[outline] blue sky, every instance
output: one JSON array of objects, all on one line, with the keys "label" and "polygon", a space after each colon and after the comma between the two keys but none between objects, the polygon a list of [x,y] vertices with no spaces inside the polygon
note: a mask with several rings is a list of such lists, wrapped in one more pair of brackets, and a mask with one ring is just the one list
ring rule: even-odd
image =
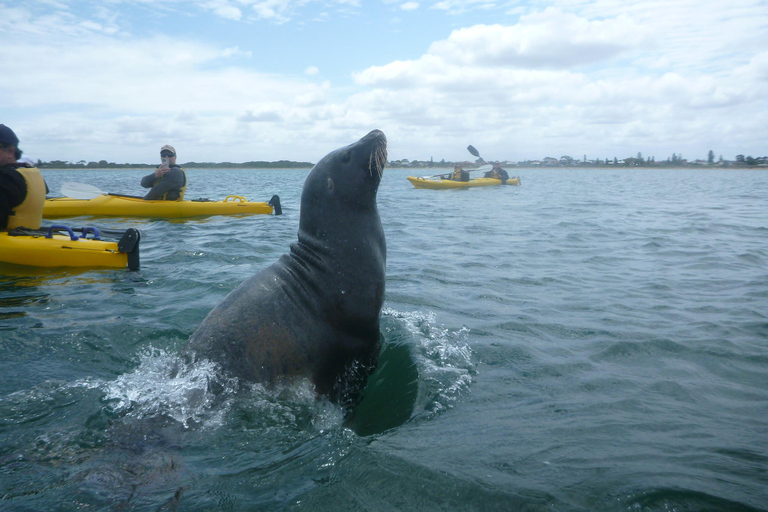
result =
[{"label": "blue sky", "polygon": [[179,161],[316,160],[378,127],[388,135],[391,159],[469,159],[466,146],[472,143],[486,159],[519,160],[547,157],[607,158],[643,155],[663,160],[675,153],[689,159],[706,158],[709,150],[728,160],[738,155],[768,155],[768,0],[583,0],[517,1],[453,0],[432,1],[350,0],[110,0],[98,3],[63,0],[0,1],[0,59],[5,66],[0,79],[0,121],[16,131],[26,155],[32,158],[140,163],[157,161],[159,147],[169,142],[179,151]]}]

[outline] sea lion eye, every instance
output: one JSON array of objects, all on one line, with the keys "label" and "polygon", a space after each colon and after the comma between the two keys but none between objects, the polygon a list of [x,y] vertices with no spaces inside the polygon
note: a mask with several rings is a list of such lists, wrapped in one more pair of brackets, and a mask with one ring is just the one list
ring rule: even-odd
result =
[{"label": "sea lion eye", "polygon": [[345,163],[349,163],[351,157],[349,151],[345,151],[342,156],[342,163],[347,164]]},{"label": "sea lion eye", "polygon": [[334,187],[334,183],[333,179],[329,177],[327,180],[327,187],[329,191],[332,191]]}]

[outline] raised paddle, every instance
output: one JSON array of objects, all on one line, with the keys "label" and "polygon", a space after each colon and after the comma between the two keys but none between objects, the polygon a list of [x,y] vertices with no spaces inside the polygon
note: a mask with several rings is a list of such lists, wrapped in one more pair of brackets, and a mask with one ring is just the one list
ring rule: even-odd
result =
[{"label": "raised paddle", "polygon": [[[485,162],[485,161],[480,155],[478,151],[474,146],[470,145],[468,145],[467,150],[474,156],[478,158],[482,161]],[[490,168],[486,170],[488,170],[492,169],[494,165],[488,164],[487,165],[482,167],[484,167]],[[506,182],[508,178],[501,178],[502,184],[506,184]],[[480,170],[480,168],[479,168],[475,170]]]},{"label": "raised paddle", "polygon": [[485,160],[481,157],[479,153],[474,146],[470,145],[467,148],[468,151],[474,156],[485,162]]},{"label": "raised paddle", "polygon": [[486,164],[474,169],[470,169],[466,171],[468,172],[472,172],[481,171],[486,172],[492,170],[493,166],[492,164]]},{"label": "raised paddle", "polygon": [[68,197],[75,199],[83,199],[88,200],[93,199],[102,195],[108,195],[118,197],[125,197],[142,199],[142,196],[114,194],[105,192],[94,186],[83,183],[73,182],[66,182],[61,185],[60,191],[62,195]]}]

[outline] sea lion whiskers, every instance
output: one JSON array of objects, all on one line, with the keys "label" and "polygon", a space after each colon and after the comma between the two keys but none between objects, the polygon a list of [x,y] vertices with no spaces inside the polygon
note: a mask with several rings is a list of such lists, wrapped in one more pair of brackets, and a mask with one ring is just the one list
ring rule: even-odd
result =
[{"label": "sea lion whiskers", "polygon": [[384,140],[378,144],[370,154],[369,159],[369,172],[372,177],[373,173],[373,169],[375,168],[380,180],[383,175],[383,170],[386,165],[387,151],[387,142]]}]

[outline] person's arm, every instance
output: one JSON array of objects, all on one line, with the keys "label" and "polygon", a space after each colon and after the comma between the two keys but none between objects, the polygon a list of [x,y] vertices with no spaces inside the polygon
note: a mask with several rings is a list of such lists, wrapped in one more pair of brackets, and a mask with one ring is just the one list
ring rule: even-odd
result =
[{"label": "person's arm", "polygon": [[152,188],[157,177],[156,177],[154,172],[150,174],[145,176],[141,179],[141,186],[145,188]]},{"label": "person's arm", "polygon": [[173,189],[179,189],[184,186],[184,176],[179,166],[173,166],[164,176],[144,197],[145,200],[154,200],[161,199],[169,191]]}]

